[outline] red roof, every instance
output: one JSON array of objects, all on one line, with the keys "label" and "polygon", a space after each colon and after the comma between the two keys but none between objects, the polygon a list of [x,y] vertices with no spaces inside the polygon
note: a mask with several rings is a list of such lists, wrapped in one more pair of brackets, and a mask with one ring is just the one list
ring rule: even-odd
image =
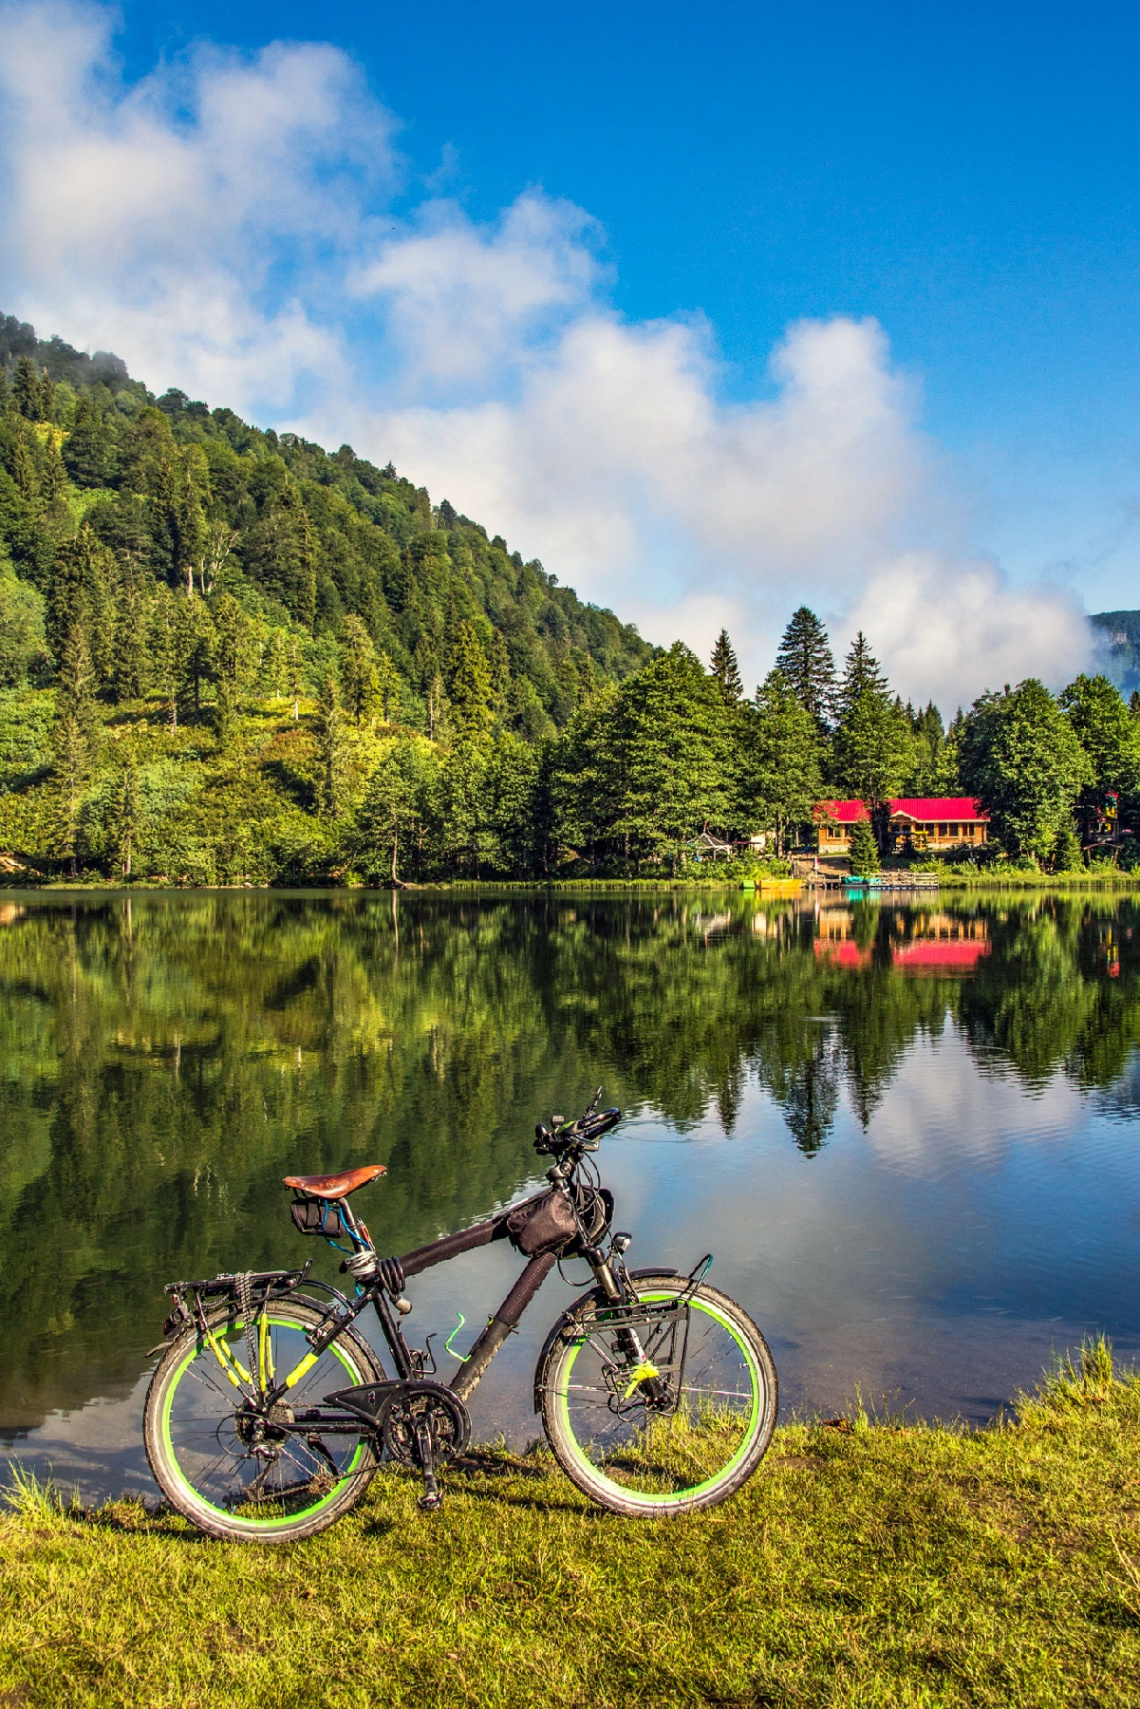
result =
[{"label": "red roof", "polygon": [[818,803],[815,810],[817,818],[824,817],[837,821],[841,824],[851,824],[858,820],[869,819],[870,815],[864,803],[860,800],[837,801],[832,800]]},{"label": "red roof", "polygon": [[[988,822],[989,814],[975,798],[959,797],[955,798],[893,798],[889,804],[891,816],[904,815],[918,822],[946,821]],[[816,819],[825,817],[841,824],[851,824],[870,817],[869,811],[862,800],[831,800],[818,803],[815,809]]]},{"label": "red roof", "polygon": [[890,801],[891,816],[906,815],[918,821],[988,821],[989,815],[977,799],[967,797],[941,798],[895,798]]}]

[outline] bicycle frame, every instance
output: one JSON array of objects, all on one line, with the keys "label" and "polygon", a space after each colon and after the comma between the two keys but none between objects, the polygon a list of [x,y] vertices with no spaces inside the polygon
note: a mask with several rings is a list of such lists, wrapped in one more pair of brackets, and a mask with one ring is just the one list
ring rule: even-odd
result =
[{"label": "bicycle frame", "polygon": [[[399,1382],[423,1379],[424,1354],[408,1347],[392,1305],[393,1290],[382,1273],[369,1279],[354,1302],[337,1295],[347,1310],[330,1310],[327,1328],[311,1342],[311,1350],[267,1397],[270,1404],[284,1397],[319,1356],[371,1304],[374,1308]],[[531,1257],[476,1341],[452,1382],[444,1384],[461,1403],[467,1400],[558,1260],[552,1252]],[[452,1258],[508,1237],[508,1211],[493,1218],[419,1248],[380,1268],[396,1271],[400,1288],[407,1279]],[[609,1265],[597,1249],[583,1246],[582,1251],[609,1295],[616,1299],[621,1296]],[[360,1251],[372,1251],[366,1232],[346,1202],[341,1204],[338,1209]]]}]

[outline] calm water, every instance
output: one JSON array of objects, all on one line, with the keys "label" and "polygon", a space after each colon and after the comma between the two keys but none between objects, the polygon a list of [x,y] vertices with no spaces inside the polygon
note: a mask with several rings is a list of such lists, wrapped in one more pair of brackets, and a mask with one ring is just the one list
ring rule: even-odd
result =
[{"label": "calm water", "polygon": [[[985,1419],[1087,1330],[1108,1330],[1124,1354],[1140,1353],[1140,910],[1109,898],[928,906],[761,904],[742,896],[485,897],[243,894],[48,896],[0,894],[0,1450],[96,1495],[149,1487],[139,1430],[150,1348],[161,1336],[164,1280],[301,1263],[318,1245],[294,1233],[280,1176],[380,1160],[390,1173],[357,1200],[382,1248],[399,1252],[477,1218],[522,1192],[539,1170],[529,1140],[536,1116],[576,1112],[599,1082],[633,1117],[599,1154],[636,1262],[689,1266],[711,1247],[714,1280],[743,1302],[768,1334],[780,1372],[784,1408],[840,1408],[855,1390],[928,1414]],[[520,1260],[496,1245],[416,1279],[409,1330],[450,1332],[462,1310],[461,1347],[506,1291]],[[474,1398],[477,1434],[532,1438],[526,1382],[543,1335],[570,1291],[555,1277]]]}]

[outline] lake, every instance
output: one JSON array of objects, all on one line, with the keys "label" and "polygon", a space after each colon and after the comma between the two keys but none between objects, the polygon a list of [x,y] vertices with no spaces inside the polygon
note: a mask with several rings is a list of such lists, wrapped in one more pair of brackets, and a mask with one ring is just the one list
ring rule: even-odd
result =
[{"label": "lake", "polygon": [[[858,1391],[875,1407],[983,1422],[1087,1332],[1107,1331],[1124,1358],[1140,1354],[1140,908],[1113,896],[769,904],[746,893],[5,893],[0,904],[0,1452],[95,1499],[128,1488],[153,1492],[140,1442],[142,1398],[165,1313],[164,1281],[316,1261],[333,1279],[339,1255],[294,1231],[281,1176],[380,1161],[389,1173],[354,1199],[382,1251],[403,1252],[520,1196],[542,1173],[531,1143],[536,1118],[579,1112],[599,1083],[630,1115],[598,1155],[635,1263],[690,1267],[711,1250],[711,1280],[744,1303],[768,1337],[780,1372],[782,1412],[842,1409]],[[462,1312],[461,1350],[504,1295],[522,1260],[496,1244],[415,1279],[407,1331],[417,1345],[431,1331],[444,1377],[456,1369],[440,1346]],[[477,1437],[533,1440],[528,1381],[540,1343],[585,1266],[549,1281],[472,1402]]]}]

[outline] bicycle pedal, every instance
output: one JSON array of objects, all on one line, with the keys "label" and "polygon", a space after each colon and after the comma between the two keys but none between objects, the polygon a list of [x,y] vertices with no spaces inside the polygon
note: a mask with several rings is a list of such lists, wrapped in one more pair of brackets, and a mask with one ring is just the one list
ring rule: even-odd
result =
[{"label": "bicycle pedal", "polygon": [[431,1512],[435,1511],[441,1508],[443,1504],[443,1494],[436,1489],[424,1493],[418,1500],[418,1505],[421,1510]]}]

